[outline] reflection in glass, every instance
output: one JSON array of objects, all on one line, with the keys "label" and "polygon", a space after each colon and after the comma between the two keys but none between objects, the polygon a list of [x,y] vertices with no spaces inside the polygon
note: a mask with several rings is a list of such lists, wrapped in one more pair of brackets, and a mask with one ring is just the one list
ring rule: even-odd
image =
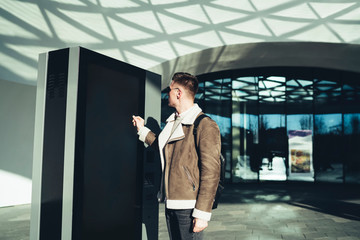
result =
[{"label": "reflection in glass", "polygon": [[285,116],[286,88],[286,77],[282,76],[260,76],[259,80],[258,88],[259,90],[259,139],[258,150],[260,153],[261,164],[259,168],[259,180],[275,180],[280,181],[287,180],[286,172],[287,168],[286,164],[287,140],[286,135]]},{"label": "reflection in glass", "polygon": [[347,135],[352,135],[352,134],[356,135],[360,134],[360,113],[353,113],[351,114],[344,114],[344,134]]},{"label": "reflection in glass", "polygon": [[342,145],[342,114],[320,114],[315,116],[315,125],[314,148],[315,156],[314,163],[314,167],[316,171],[316,181],[337,182],[342,182],[343,174],[343,166]]},{"label": "reflection in glass", "polygon": [[261,155],[262,161],[259,174],[259,180],[275,180],[279,181],[287,179],[287,164],[286,160],[287,150],[287,138],[285,124],[285,114],[260,114],[259,145],[259,151],[263,154]]},{"label": "reflection in glass", "polygon": [[258,116],[251,114],[233,114],[232,116],[233,122],[236,121],[236,125],[233,124],[232,129],[232,133],[233,137],[232,141],[233,147],[232,151],[233,157],[233,181],[237,182],[241,180],[253,180],[258,179],[258,172],[260,164],[259,162],[260,160],[257,154],[258,138]]},{"label": "reflection in glass", "polygon": [[309,114],[293,114],[287,116],[287,129],[288,131],[293,130],[313,130],[313,115]]},{"label": "reflection in glass", "polygon": [[360,183],[360,156],[359,152],[360,140],[360,113],[351,113],[349,114],[344,114],[344,140],[345,164],[346,168],[345,169],[345,181],[351,183]]},{"label": "reflection in glass", "polygon": [[222,153],[226,160],[225,165],[226,166],[225,177],[228,181],[232,181],[232,164],[231,160],[232,156],[231,148],[232,150],[231,114],[232,110],[231,99],[231,78],[223,78],[225,79],[205,80],[204,83],[204,100],[202,105],[199,103],[205,113],[211,117],[216,121],[219,126],[221,133],[222,149]]},{"label": "reflection in glass", "polygon": [[259,164],[260,159],[257,153],[258,139],[258,111],[257,107],[258,97],[258,77],[240,77],[232,81],[232,154],[233,170],[232,168],[233,178],[233,182],[236,182],[250,180],[257,180],[260,163]]}]

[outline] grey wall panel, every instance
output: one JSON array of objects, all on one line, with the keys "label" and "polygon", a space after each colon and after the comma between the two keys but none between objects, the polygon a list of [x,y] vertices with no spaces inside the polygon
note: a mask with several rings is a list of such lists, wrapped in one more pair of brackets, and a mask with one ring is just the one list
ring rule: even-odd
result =
[{"label": "grey wall panel", "polygon": [[31,216],[30,235],[30,239],[39,239],[40,223],[41,192],[41,184],[43,153],[43,143],[44,123],[45,107],[46,85],[47,66],[48,54],[41,54],[39,58],[38,81],[36,97],[36,110],[35,115],[34,138],[33,163],[32,184]]},{"label": "grey wall panel", "polygon": [[78,92],[79,61],[80,55],[80,47],[74,47],[70,48],[69,59],[68,85],[67,98],[66,126],[65,133],[64,163],[64,172],[63,195],[63,206],[62,229],[62,234],[61,236],[63,240],[67,239],[71,239],[72,233],[73,204],[74,169],[75,157],[75,147],[76,119]]},{"label": "grey wall panel", "polygon": [[[157,150],[150,148],[145,148],[143,174],[143,209],[142,213],[143,225],[143,239],[157,239],[158,235],[158,215],[157,192],[160,186],[161,174],[160,168],[161,170],[160,158]],[[161,94],[158,93],[161,88],[161,81],[159,81],[159,75],[150,72],[146,72],[145,93],[145,111],[144,115],[148,127],[154,132],[158,134],[160,131],[159,123],[161,122],[161,109],[157,106],[161,106]]]}]

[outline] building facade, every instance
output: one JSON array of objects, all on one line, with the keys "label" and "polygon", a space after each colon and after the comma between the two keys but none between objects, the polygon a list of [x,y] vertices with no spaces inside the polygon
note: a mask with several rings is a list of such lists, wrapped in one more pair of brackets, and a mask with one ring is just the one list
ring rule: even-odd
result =
[{"label": "building facade", "polygon": [[[357,153],[357,149],[360,143],[360,74],[356,73],[336,70],[304,67],[270,67],[241,70],[234,70],[200,75],[200,88],[195,100],[220,126],[222,138],[222,151],[227,160],[226,169],[226,177],[229,182],[258,181],[274,180],[279,181],[307,181],[349,183],[360,183],[360,159]],[[165,94],[163,94],[163,120],[168,115],[169,111]]]}]

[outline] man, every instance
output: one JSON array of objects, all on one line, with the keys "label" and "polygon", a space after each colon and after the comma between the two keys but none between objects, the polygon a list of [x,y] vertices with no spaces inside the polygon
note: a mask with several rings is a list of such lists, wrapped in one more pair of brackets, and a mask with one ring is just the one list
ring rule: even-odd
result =
[{"label": "man", "polygon": [[159,147],[162,166],[162,179],[160,193],[160,198],[165,199],[166,207],[165,211],[167,224],[169,235],[171,240],[184,239],[203,239],[203,231],[206,228],[211,217],[211,211],[214,198],[218,184],[220,175],[220,154],[221,144],[219,128],[215,122],[209,118],[202,119],[197,129],[196,139],[198,147],[195,146],[195,138],[193,132],[195,119],[200,115],[203,114],[201,109],[194,101],[198,88],[198,81],[196,77],[188,73],[180,73],[174,73],[172,81],[168,88],[168,105],[176,110],[166,121],[166,125],[158,137],[146,127],[144,125],[144,120],[138,116],[133,116],[133,125],[137,127],[140,140],[147,144]]}]

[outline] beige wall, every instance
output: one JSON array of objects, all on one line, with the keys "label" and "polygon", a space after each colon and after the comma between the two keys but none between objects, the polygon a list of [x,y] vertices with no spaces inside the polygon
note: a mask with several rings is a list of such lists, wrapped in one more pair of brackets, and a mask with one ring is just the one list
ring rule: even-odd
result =
[{"label": "beige wall", "polygon": [[0,182],[0,206],[27,203],[30,201],[31,193],[32,164],[35,108],[36,87],[27,85],[0,80]]}]

